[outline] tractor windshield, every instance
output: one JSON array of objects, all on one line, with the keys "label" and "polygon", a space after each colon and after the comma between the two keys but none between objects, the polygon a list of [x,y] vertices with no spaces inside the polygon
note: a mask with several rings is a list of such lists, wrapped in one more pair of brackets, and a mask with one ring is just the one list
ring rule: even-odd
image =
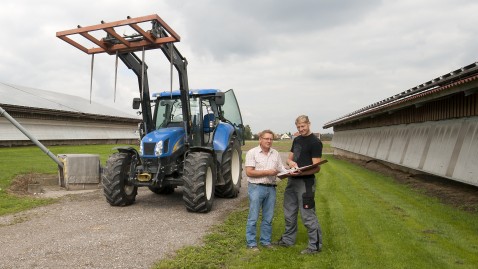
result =
[{"label": "tractor windshield", "polygon": [[178,127],[182,126],[182,119],[183,121],[182,112],[182,105],[180,99],[166,99],[159,101],[157,106],[156,121],[156,128]]},{"label": "tractor windshield", "polygon": [[[213,129],[208,125],[212,124],[215,125],[217,111],[215,111],[209,99],[194,96],[189,99],[191,115],[190,119],[192,124],[191,143],[195,146],[207,145],[207,144],[212,143]],[[159,129],[173,127],[184,127],[183,123],[182,104],[179,97],[167,97],[157,101],[155,117],[156,129]]]},{"label": "tractor windshield", "polygon": [[[171,127],[183,127],[182,123],[183,121],[182,104],[179,98],[168,98],[160,100],[157,104],[156,113],[156,119],[155,121],[156,125],[156,129]],[[190,99],[190,107],[192,116],[193,124],[197,122],[197,120],[200,116],[200,109],[199,99],[194,97]]]}]

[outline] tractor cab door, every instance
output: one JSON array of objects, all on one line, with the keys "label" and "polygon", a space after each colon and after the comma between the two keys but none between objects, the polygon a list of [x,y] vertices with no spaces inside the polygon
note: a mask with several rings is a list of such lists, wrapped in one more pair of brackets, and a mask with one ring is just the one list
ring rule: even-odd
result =
[{"label": "tractor cab door", "polygon": [[234,93],[232,89],[231,89],[225,92],[225,102],[223,106],[222,107],[223,117],[229,121],[233,124],[238,134],[238,138],[243,144],[244,140],[244,136],[243,138],[244,131],[244,127],[241,114],[237,100]]}]

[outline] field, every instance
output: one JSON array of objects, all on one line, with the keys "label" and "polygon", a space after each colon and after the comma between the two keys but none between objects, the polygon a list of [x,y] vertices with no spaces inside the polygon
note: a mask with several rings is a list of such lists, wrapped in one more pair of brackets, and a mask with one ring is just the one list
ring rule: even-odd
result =
[{"label": "field", "polygon": [[[38,148],[33,146],[28,147],[0,148],[0,216],[5,214],[17,212],[38,206],[53,203],[54,199],[38,199],[30,196],[18,195],[14,195],[9,189],[15,178],[20,179],[26,179],[34,181],[39,174],[48,174],[52,175],[57,174],[57,164],[52,161],[49,157]],[[114,152],[112,148],[118,145],[89,145],[85,146],[53,146],[48,148],[54,155],[72,153],[84,153],[99,154],[102,164],[104,164],[109,155]],[[26,182],[19,182],[22,184]]]},{"label": "field", "polygon": [[[329,163],[325,164],[318,176],[318,188],[316,193],[317,213],[322,227],[324,238],[324,248],[321,253],[311,256],[303,256],[298,253],[306,247],[307,237],[305,229],[300,223],[296,245],[289,248],[278,247],[271,250],[261,248],[260,252],[249,252],[245,247],[245,225],[248,211],[246,200],[242,206],[242,210],[231,213],[227,220],[221,225],[212,229],[212,233],[206,237],[204,246],[187,247],[178,252],[172,259],[159,262],[156,268],[421,268],[478,268],[478,214],[466,212],[442,203],[437,199],[424,194],[396,181],[390,177],[365,169],[358,165],[327,156]],[[283,181],[279,184],[273,226],[273,240],[278,240],[284,229],[282,204],[283,192],[287,182]]]},{"label": "field", "polygon": [[[223,224],[211,228],[211,233],[204,238],[204,244],[185,248],[169,259],[158,261],[157,268],[371,268],[478,268],[478,214],[475,203],[470,208],[449,204],[439,196],[433,195],[413,184],[400,181],[391,176],[364,168],[365,164],[351,162],[335,158],[331,155],[324,155],[330,161],[323,166],[318,176],[318,186],[316,194],[317,212],[324,235],[324,250],[316,256],[303,256],[298,254],[306,245],[307,238],[305,228],[300,224],[296,245],[289,248],[263,249],[258,253],[248,252],[245,247],[245,224],[247,216],[247,200],[242,203],[237,211],[231,212]],[[13,180],[21,175],[56,174],[57,165],[36,147],[22,147],[20,148],[0,148],[0,215],[7,214],[55,202],[51,199],[41,199],[15,195],[8,190]],[[56,147],[49,148],[54,154],[71,153],[91,153],[100,155],[103,165],[109,154],[114,152],[111,145],[94,145],[92,146]],[[286,183],[285,179],[279,184],[273,228],[273,239],[278,240],[284,228],[282,205],[282,196]],[[274,141],[273,147],[282,151],[289,151],[291,141]],[[246,150],[257,145],[258,141],[248,141],[242,149]],[[470,187],[471,193],[461,192],[462,196],[476,196],[476,189]],[[331,147],[324,143],[324,152]]]}]

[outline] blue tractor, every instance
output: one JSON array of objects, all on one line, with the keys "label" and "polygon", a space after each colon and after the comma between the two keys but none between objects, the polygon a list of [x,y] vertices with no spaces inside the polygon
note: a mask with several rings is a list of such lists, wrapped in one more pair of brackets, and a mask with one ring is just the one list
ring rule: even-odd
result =
[{"label": "blue tractor", "polygon": [[[118,153],[113,154],[108,160],[103,176],[104,194],[111,205],[120,206],[132,204],[135,200],[138,187],[145,186],[157,194],[171,194],[177,186],[182,186],[183,199],[188,210],[194,212],[208,212],[212,207],[214,196],[232,198],[237,196],[241,185],[242,169],[242,157],[241,146],[243,142],[241,117],[233,91],[222,92],[215,89],[189,90],[187,104],[182,100],[180,91],[164,92],[152,95],[154,107],[152,123],[154,127],[152,131],[144,132],[144,124],[140,127],[141,139],[139,151],[132,148],[118,148]],[[192,123],[189,133],[184,124],[183,106],[192,112],[189,117]],[[133,106],[137,109],[141,101],[136,99]]]},{"label": "blue tractor", "polygon": [[[233,198],[237,196],[241,185],[242,171],[242,157],[241,146],[244,142],[243,138],[244,128],[239,107],[232,89],[224,92],[216,89],[205,89],[191,90],[188,85],[187,70],[187,62],[174,45],[180,38],[156,15],[143,17],[85,27],[57,33],[60,38],[88,53],[106,52],[117,57],[137,75],[139,87],[140,97],[133,100],[133,109],[139,109],[143,119],[139,125],[140,146],[138,150],[132,147],[117,148],[117,152],[111,155],[107,161],[102,174],[102,185],[107,202],[113,206],[126,206],[135,202],[138,187],[147,187],[156,194],[172,194],[177,186],[182,186],[182,195],[187,210],[193,212],[210,212],[215,197]],[[144,50],[159,48],[177,71],[179,82],[179,90],[150,94],[147,75],[148,67],[144,60]],[[80,34],[99,46],[97,49],[87,49],[66,37],[73,34]],[[130,26],[138,33],[128,36],[115,34],[115,26]],[[97,40],[85,30],[92,31],[104,30],[108,35],[101,40]],[[152,21],[152,28],[147,31],[140,29],[139,23],[143,24],[147,21]],[[143,50],[143,58],[139,58],[134,52]]]}]

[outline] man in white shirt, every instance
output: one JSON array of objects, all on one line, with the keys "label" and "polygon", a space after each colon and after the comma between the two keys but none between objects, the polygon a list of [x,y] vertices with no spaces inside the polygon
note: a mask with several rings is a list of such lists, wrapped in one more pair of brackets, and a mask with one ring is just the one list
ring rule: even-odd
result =
[{"label": "man in white shirt", "polygon": [[245,167],[248,184],[248,193],[250,205],[249,208],[249,213],[246,226],[246,238],[247,248],[258,252],[256,237],[256,224],[259,217],[259,213],[262,208],[262,218],[260,230],[260,241],[261,245],[267,248],[271,248],[272,222],[276,197],[276,175],[280,172],[286,171],[277,150],[271,148],[274,136],[273,132],[269,130],[263,130],[259,136],[259,146],[251,149],[246,153]]}]

